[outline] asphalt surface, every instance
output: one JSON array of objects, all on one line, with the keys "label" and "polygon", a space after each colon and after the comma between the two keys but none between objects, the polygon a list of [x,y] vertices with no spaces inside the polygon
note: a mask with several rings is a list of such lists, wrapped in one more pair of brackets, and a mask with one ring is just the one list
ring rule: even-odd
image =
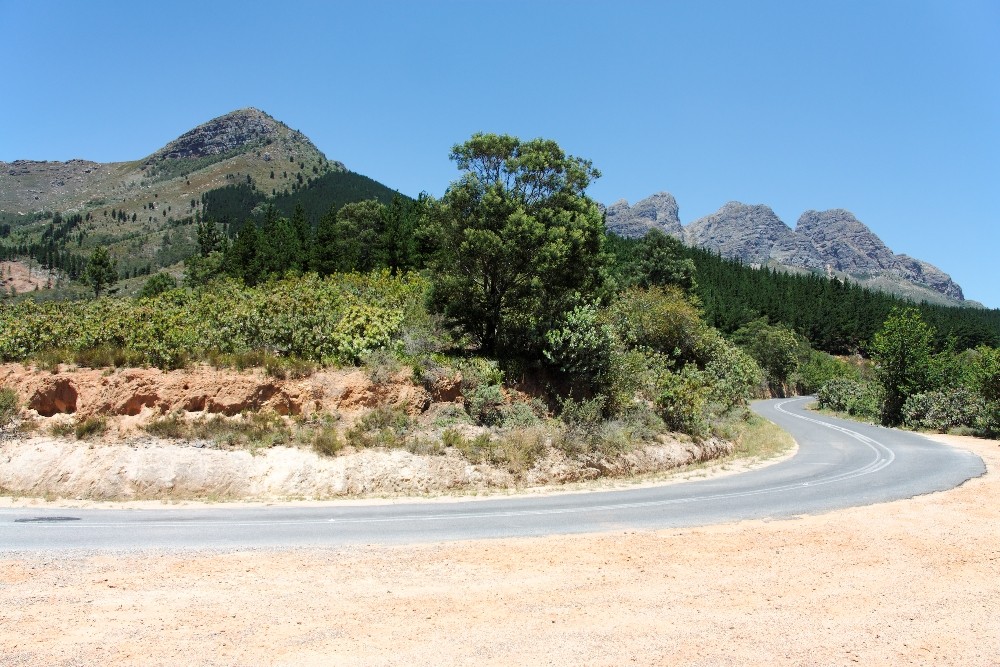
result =
[{"label": "asphalt surface", "polygon": [[625,490],[469,501],[348,505],[246,507],[236,505],[201,508],[112,510],[82,509],[0,509],[0,552],[77,549],[96,550],[242,548],[418,543],[456,540],[697,526],[751,519],[779,519],[895,500],[953,488],[986,472],[982,460],[972,453],[939,444],[916,434],[827,417],[803,410],[809,397],[756,402],[752,409],[791,433],[800,449],[791,459],[755,471],[701,481]]}]

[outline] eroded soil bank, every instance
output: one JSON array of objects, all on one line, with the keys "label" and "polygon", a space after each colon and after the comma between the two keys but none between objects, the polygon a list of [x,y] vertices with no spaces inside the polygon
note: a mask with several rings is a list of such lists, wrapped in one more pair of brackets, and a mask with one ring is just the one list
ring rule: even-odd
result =
[{"label": "eroded soil bank", "polygon": [[[425,385],[415,384],[404,371],[377,383],[361,369],[321,371],[300,379],[279,379],[258,371],[239,372],[202,366],[167,372],[155,369],[96,370],[60,367],[54,372],[13,364],[0,365],[0,384],[17,389],[29,431],[0,439],[0,491],[12,496],[98,500],[278,500],[464,493],[541,486],[605,478],[644,476],[731,454],[732,444],[715,439],[696,442],[682,436],[659,436],[652,442],[620,451],[569,452],[552,444],[551,437],[540,428],[496,434],[496,448],[514,448],[504,456],[471,458],[460,447],[441,444],[444,431],[466,444],[487,431],[470,423],[463,409],[462,376],[445,376]],[[149,424],[169,418],[179,424],[205,424],[220,420],[242,425],[262,414],[270,414],[279,426],[328,422],[345,445],[333,456],[317,453],[309,442],[291,442],[278,446],[231,447],[209,439],[171,439],[150,435]],[[376,409],[403,416],[411,432],[410,448],[353,447],[345,433]],[[104,433],[75,440],[72,430],[89,419],[99,419]],[[512,402],[528,400],[511,391],[505,400]]]}]

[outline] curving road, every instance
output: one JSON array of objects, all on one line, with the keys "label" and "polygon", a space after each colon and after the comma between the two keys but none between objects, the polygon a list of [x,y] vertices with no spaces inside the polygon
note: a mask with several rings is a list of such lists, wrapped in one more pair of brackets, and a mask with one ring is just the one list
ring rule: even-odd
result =
[{"label": "curving road", "polygon": [[0,552],[73,549],[110,550],[147,548],[164,549],[311,546],[407,543],[705,525],[748,519],[780,518],[889,501],[952,488],[986,472],[982,460],[972,453],[935,443],[919,435],[822,416],[804,410],[808,397],[757,402],[752,409],[791,433],[800,446],[796,455],[786,461],[746,473],[702,481],[631,490],[469,501],[309,507],[225,507],[144,510],[0,509]]}]

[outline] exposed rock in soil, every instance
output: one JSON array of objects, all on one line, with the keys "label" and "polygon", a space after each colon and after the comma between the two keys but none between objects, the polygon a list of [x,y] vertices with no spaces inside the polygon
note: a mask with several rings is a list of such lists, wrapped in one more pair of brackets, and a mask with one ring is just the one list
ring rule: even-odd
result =
[{"label": "exposed rock in soil", "polygon": [[[444,447],[433,424],[451,418],[454,429],[470,441],[486,430],[467,421],[454,422],[454,414],[463,415],[460,374],[440,377],[426,387],[414,384],[407,371],[379,384],[358,369],[322,371],[303,379],[280,380],[258,371],[246,372],[199,367],[166,372],[156,369],[105,370],[61,368],[55,373],[14,364],[0,365],[0,386],[15,387],[37,434],[50,432],[52,426],[70,427],[88,417],[101,416],[108,422],[106,436],[86,442],[39,435],[8,437],[0,445],[0,490],[6,493],[102,500],[164,498],[326,498],[354,495],[406,495],[542,485],[658,472],[731,453],[731,444],[713,440],[697,443],[669,438],[616,455],[590,454],[571,458],[545,440],[541,453],[530,462],[472,464],[456,447]],[[226,417],[268,411],[284,416],[333,418],[341,435],[375,408],[390,408],[408,414],[419,434],[430,433],[432,454],[416,454],[404,449],[353,449],[350,445],[333,458],[305,448],[262,446],[256,451],[220,449],[213,442],[158,439],[142,428],[167,413],[186,423],[217,415]],[[515,390],[509,390],[509,401],[517,398]]]}]

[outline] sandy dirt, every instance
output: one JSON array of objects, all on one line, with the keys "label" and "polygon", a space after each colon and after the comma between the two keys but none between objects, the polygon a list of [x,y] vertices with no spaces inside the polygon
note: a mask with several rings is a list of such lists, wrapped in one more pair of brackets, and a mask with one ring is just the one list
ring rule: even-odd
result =
[{"label": "sandy dirt", "polygon": [[692,529],[392,547],[279,551],[33,555],[0,559],[0,665],[142,664],[147,665],[448,665],[573,664],[1000,665],[1000,449],[995,442],[949,437],[948,441],[976,452],[985,459],[990,473],[951,491],[898,502],[776,522],[759,521]]},{"label": "sandy dirt", "polygon": [[50,288],[56,281],[55,272],[43,269],[34,263],[30,266],[22,262],[12,261],[2,261],[0,265],[0,290],[9,293],[12,287],[17,294],[42,289]]}]

